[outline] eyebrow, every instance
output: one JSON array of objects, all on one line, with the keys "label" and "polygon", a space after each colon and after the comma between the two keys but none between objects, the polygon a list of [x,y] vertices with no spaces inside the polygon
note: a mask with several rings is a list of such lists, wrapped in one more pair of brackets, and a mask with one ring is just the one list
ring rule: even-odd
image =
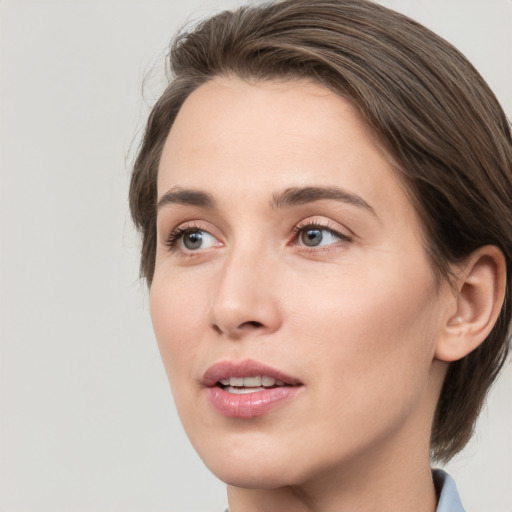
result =
[{"label": "eyebrow", "polygon": [[[302,205],[322,200],[333,200],[353,205],[367,210],[375,216],[377,216],[374,209],[361,197],[356,194],[335,186],[325,187],[309,186],[307,187],[294,187],[288,188],[281,192],[274,194],[270,204],[273,209],[280,209],[292,206]],[[173,187],[158,200],[157,211],[170,204],[178,204],[196,206],[211,209],[216,208],[216,203],[212,195],[202,191],[190,189],[184,189],[180,187]]]},{"label": "eyebrow", "polygon": [[178,204],[196,206],[207,208],[215,208],[216,203],[213,197],[209,194],[205,192],[177,187],[173,187],[162,196],[158,201],[157,206],[157,210],[159,210],[165,206],[171,204]]},{"label": "eyebrow", "polygon": [[329,187],[295,187],[289,188],[280,193],[274,194],[271,204],[272,208],[276,209],[289,206],[302,205],[312,202],[323,200],[334,200],[360,207],[367,210],[377,217],[375,210],[362,197],[341,188],[331,186]]}]

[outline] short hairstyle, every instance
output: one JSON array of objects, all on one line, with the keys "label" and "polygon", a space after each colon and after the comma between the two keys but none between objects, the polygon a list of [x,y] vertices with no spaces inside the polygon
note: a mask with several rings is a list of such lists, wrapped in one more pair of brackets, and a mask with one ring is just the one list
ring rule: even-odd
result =
[{"label": "short hairstyle", "polygon": [[134,165],[129,195],[132,218],[142,236],[141,275],[151,287],[155,264],[156,232],[157,172],[164,142],[185,99],[202,84],[217,76],[232,76],[249,81],[292,79],[309,79],[321,83],[353,104],[387,151],[398,175],[421,219],[424,244],[436,279],[449,279],[449,266],[460,261],[478,247],[489,244],[497,246],[505,256],[507,271],[506,296],[499,318],[486,340],[466,357],[450,364],[437,406],[432,427],[431,454],[433,460],[447,461],[465,446],[473,433],[474,425],[488,391],[505,362],[510,346],[508,335],[511,317],[512,221],[512,146],[510,125],[497,100],[483,79],[462,54],[444,40],[413,20],[367,0],[285,0],[221,12],[176,37],[170,51],[171,81],[150,113],[142,143]]}]

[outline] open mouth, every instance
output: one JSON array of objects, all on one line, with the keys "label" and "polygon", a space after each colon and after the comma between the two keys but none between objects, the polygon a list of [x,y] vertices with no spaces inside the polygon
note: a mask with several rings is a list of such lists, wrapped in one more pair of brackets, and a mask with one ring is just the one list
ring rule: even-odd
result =
[{"label": "open mouth", "polygon": [[233,361],[225,360],[213,364],[204,374],[202,382],[210,403],[216,411],[226,417],[233,417],[246,419],[264,415],[293,399],[305,385],[298,379],[266,364],[252,360]]},{"label": "open mouth", "polygon": [[262,375],[264,376],[237,377],[223,378],[215,384],[226,392],[236,394],[244,394],[253,393],[286,386],[292,386],[292,384],[288,384],[283,381],[276,379],[273,377]]}]

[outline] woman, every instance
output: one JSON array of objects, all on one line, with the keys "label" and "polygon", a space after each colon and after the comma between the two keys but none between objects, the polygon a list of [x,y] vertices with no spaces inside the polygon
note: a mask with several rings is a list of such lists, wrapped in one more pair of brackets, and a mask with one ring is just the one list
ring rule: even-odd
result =
[{"label": "woman", "polygon": [[364,0],[292,0],[220,13],[177,39],[170,54],[173,79],[152,111],[132,176],[130,202],[133,218],[143,237],[141,270],[150,288],[152,321],[181,419],[196,450],[213,473],[228,484],[229,512],[252,511],[413,510],[421,512],[463,511],[454,483],[444,472],[430,470],[430,461],[447,461],[467,444],[486,393],[502,367],[508,351],[512,249],[512,148],[509,124],[488,86],[461,54],[443,40],[404,16]]}]

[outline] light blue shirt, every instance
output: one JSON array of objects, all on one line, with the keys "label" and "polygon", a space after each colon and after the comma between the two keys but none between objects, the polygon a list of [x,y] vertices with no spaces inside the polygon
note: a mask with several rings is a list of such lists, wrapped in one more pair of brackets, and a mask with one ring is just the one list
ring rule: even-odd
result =
[{"label": "light blue shirt", "polygon": [[442,470],[437,469],[433,471],[433,477],[437,489],[440,489],[440,493],[438,505],[436,512],[465,512],[458,493],[455,482],[452,477]]}]

